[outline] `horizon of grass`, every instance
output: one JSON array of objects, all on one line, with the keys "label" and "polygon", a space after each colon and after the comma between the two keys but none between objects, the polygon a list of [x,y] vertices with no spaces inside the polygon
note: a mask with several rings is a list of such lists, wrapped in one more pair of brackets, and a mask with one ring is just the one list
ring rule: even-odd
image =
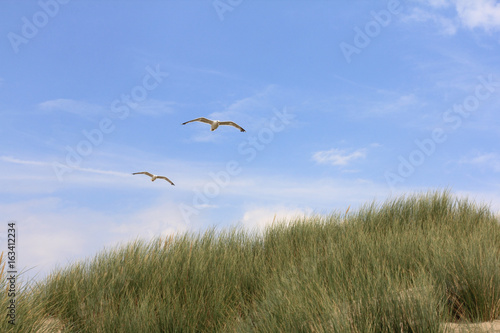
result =
[{"label": "horizon of grass", "polygon": [[[52,273],[42,282],[22,287],[18,304],[18,318],[16,326],[9,326],[6,320],[0,323],[1,332],[38,332],[44,323],[47,332],[57,331],[55,327],[63,325],[63,332],[380,332],[443,332],[442,323],[453,321],[473,322],[488,321],[500,318],[500,224],[487,207],[462,199],[453,198],[448,191],[436,191],[424,194],[399,197],[380,204],[371,203],[347,214],[313,215],[275,223],[260,234],[247,232],[235,228],[219,231],[212,229],[200,234],[187,233],[146,242],[140,240],[98,253],[94,258],[78,262]],[[1,294],[0,303],[7,304],[7,295]]]}]

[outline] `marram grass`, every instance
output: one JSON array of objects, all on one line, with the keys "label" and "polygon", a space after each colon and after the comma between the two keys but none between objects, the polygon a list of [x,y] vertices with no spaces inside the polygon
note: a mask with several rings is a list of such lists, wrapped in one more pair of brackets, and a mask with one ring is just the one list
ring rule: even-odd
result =
[{"label": "marram grass", "polygon": [[[392,199],[380,205],[366,205],[357,212],[300,218],[271,226],[262,234],[247,233],[237,229],[225,231],[210,230],[202,234],[186,234],[157,239],[149,243],[138,241],[99,253],[95,257],[54,272],[43,282],[22,287],[18,301],[16,326],[0,321],[0,332],[186,332],[441,332],[444,322],[456,321],[479,322],[500,318],[500,223],[487,208],[464,200],[456,200],[447,191]],[[0,297],[3,306],[9,301],[5,292]],[[5,288],[4,276],[0,287]]]}]

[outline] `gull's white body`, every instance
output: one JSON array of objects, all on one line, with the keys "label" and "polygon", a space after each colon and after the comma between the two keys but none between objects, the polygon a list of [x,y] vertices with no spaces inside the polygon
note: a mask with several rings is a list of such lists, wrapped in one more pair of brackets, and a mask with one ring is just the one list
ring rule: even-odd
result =
[{"label": "gull's white body", "polygon": [[213,131],[219,127],[220,123],[220,121],[219,120],[215,120],[213,121],[212,122],[211,127],[211,131]]},{"label": "gull's white body", "polygon": [[148,172],[135,172],[137,173],[133,173],[133,175],[142,174],[143,174],[147,175],[151,177],[151,181],[155,181],[157,179],[164,179],[170,183],[172,185],[174,185],[174,183],[168,179],[168,178],[164,176],[160,176],[152,174]]},{"label": "gull's white body", "polygon": [[235,123],[231,121],[226,121],[212,120],[202,117],[201,117],[186,122],[181,125],[184,125],[188,123],[197,121],[209,124],[211,125],[211,131],[213,131],[219,127],[219,125],[227,125],[232,126],[238,129],[242,132],[246,132],[245,131],[242,127]]}]

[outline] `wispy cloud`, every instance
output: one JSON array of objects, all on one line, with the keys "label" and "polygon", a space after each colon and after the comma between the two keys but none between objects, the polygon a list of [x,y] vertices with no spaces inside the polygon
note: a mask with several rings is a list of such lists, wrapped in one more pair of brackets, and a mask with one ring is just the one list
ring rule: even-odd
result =
[{"label": "wispy cloud", "polygon": [[227,104],[222,109],[222,110],[211,113],[209,116],[219,120],[234,118],[240,118],[247,121],[251,119],[250,116],[254,117],[259,113],[277,107],[275,99],[279,98],[280,93],[276,85],[269,85],[247,96],[222,104]]},{"label": "wispy cloud", "polygon": [[438,28],[439,32],[444,35],[454,35],[458,28],[458,23],[457,19],[449,18],[442,15],[433,11],[432,12],[421,8],[414,8],[409,15],[404,18],[404,21],[409,22],[409,21],[422,22],[426,22],[430,21],[435,24]]},{"label": "wispy cloud", "polygon": [[[44,161],[24,160],[10,156],[0,156],[0,161],[15,164],[29,166],[36,168],[32,170],[32,174],[27,174],[26,171],[20,171],[17,176],[10,175],[8,179],[19,178],[33,179],[32,175],[38,175],[39,180],[49,181],[53,181],[56,176],[54,172],[55,167],[71,169],[69,170],[73,171],[77,171],[81,172],[108,176],[121,177],[130,177],[130,173],[121,172],[119,171],[107,170],[92,168],[76,167],[72,168],[62,165],[57,164],[57,165],[53,162]],[[104,179],[100,178],[95,180],[98,182],[102,182]],[[41,167],[45,169],[45,172],[40,172]],[[88,176],[86,182],[89,183]]]},{"label": "wispy cloud", "polygon": [[[105,246],[109,248],[124,242],[139,239],[149,240],[156,237],[185,232],[190,226],[185,224],[175,204],[162,197],[138,209],[133,209],[126,212],[105,212],[83,207],[79,207],[61,198],[52,196],[38,199],[24,201],[8,204],[0,203],[0,213],[18,222],[18,227],[22,229],[23,236],[21,241],[19,266],[20,270],[33,269],[22,277],[32,277],[38,273],[38,278],[42,278],[57,266],[63,267],[72,262],[90,257]],[[0,245],[6,246],[2,238],[0,236]]]},{"label": "wispy cloud", "polygon": [[243,227],[247,230],[253,232],[253,231],[260,232],[264,231],[266,227],[270,226],[274,224],[291,222],[296,218],[312,215],[313,210],[309,208],[302,209],[295,207],[287,207],[279,205],[277,206],[255,207],[246,211],[243,215],[242,222]]},{"label": "wispy cloud", "polygon": [[[43,161],[22,160],[9,156],[0,156],[0,160],[11,163],[18,164],[35,166],[46,167],[53,167],[54,163]],[[128,177],[131,174],[122,172],[107,170],[103,170],[90,168],[78,167],[73,167],[69,169],[85,172],[107,175],[111,175],[123,177],[126,176]]]},{"label": "wispy cloud", "polygon": [[431,6],[436,7],[445,7],[449,5],[449,0],[423,0],[423,2],[428,2]]},{"label": "wispy cloud", "polygon": [[49,100],[39,103],[38,106],[41,110],[53,112],[65,112],[81,116],[86,117],[96,114],[103,114],[107,110],[102,106],[81,101],[69,99],[55,99],[53,100]]},{"label": "wispy cloud", "polygon": [[[53,159],[49,157],[34,158],[28,159],[4,155],[0,155],[0,179],[3,185],[0,189],[0,193],[53,193],[70,188],[90,188],[122,191],[124,189],[138,191],[145,189],[151,192],[164,191],[166,187],[171,199],[176,199],[181,195],[187,195],[192,193],[191,188],[206,183],[209,172],[221,166],[204,161],[199,163],[189,161],[166,159],[162,156],[151,155],[135,149],[122,148],[114,146],[112,153],[105,152],[97,155],[95,160],[83,162],[80,166],[73,168],[64,165],[64,159]],[[177,185],[173,187],[166,183],[156,181],[153,185],[149,179],[143,176],[133,176],[132,172],[147,171],[169,177]],[[63,175],[63,182],[59,181],[56,171]]]},{"label": "wispy cloud", "polygon": [[469,28],[482,28],[486,30],[496,30],[500,29],[500,3],[494,0],[476,0],[472,1],[468,0],[454,0],[457,12],[463,24],[464,25]]},{"label": "wispy cloud", "polygon": [[377,114],[385,114],[398,112],[402,112],[406,110],[410,107],[418,104],[418,98],[414,94],[410,93],[410,94],[401,95],[397,98],[391,101],[386,101],[375,104],[373,109],[370,113]]},{"label": "wispy cloud", "polygon": [[102,170],[98,169],[88,168],[78,167],[80,168],[76,168],[76,170],[86,172],[98,174],[107,175],[111,175],[121,177],[129,177],[131,173],[127,173],[109,170]]},{"label": "wispy cloud", "polygon": [[[416,7],[412,9],[410,13],[405,19],[407,21],[425,22],[430,21],[440,27],[440,32],[444,34],[451,35],[455,34],[458,28],[461,26],[468,29],[480,28],[486,31],[496,30],[500,30],[500,4],[494,0],[422,0],[418,2],[425,7]],[[449,11],[443,11],[450,8],[454,9],[455,17],[450,17]]]},{"label": "wispy cloud", "polygon": [[[269,85],[245,97],[228,101],[220,101],[216,104],[222,105],[219,110],[206,114],[193,114],[192,117],[206,117],[212,119],[223,120],[232,120],[244,127],[247,131],[260,130],[266,121],[269,121],[269,117],[274,117],[273,111],[284,105],[276,101],[282,97],[282,93],[276,85]],[[209,125],[203,125],[192,125],[191,128],[197,128],[198,134],[190,138],[189,141],[202,142],[210,142],[217,141],[219,137],[220,129],[210,133]]]},{"label": "wispy cloud", "polygon": [[19,159],[9,156],[0,156],[0,160],[11,163],[27,165],[40,166],[49,166],[50,164],[46,162],[40,161],[23,160]]},{"label": "wispy cloud", "polygon": [[160,236],[182,233],[188,230],[192,226],[185,223],[177,206],[172,202],[165,202],[166,198],[161,198],[145,208],[137,211],[129,216],[125,219],[119,221],[119,223],[112,223],[109,227],[109,232],[114,234],[115,242],[120,242],[128,238],[129,240],[137,238],[151,239]]},{"label": "wispy cloud", "polygon": [[165,114],[171,114],[175,112],[175,108],[178,104],[174,102],[170,101],[165,101],[153,99],[149,99],[140,103],[133,111],[143,115],[154,116],[159,116]]},{"label": "wispy cloud", "polygon": [[416,94],[409,92],[387,91],[379,91],[372,94],[368,94],[364,99],[358,99],[353,96],[345,97],[335,101],[331,100],[324,103],[324,106],[319,106],[323,109],[336,109],[341,108],[347,111],[350,118],[354,119],[377,118],[383,118],[392,117],[396,114],[403,114],[414,110],[422,106],[426,102]]},{"label": "wispy cloud", "polygon": [[362,159],[366,157],[367,151],[365,148],[359,149],[351,152],[341,149],[334,148],[326,151],[318,151],[313,154],[312,159],[319,164],[328,164],[336,166],[343,166],[347,165],[353,161],[357,159]]},{"label": "wispy cloud", "polygon": [[369,90],[371,90],[377,93],[387,93],[390,91],[381,88],[365,84],[366,83],[361,82],[357,82],[339,75],[335,74],[332,76],[353,86],[364,89]]},{"label": "wispy cloud", "polygon": [[218,133],[211,132],[210,129],[209,125],[204,125],[204,128],[205,132],[200,132],[194,135],[190,140],[191,140],[195,142],[216,142],[219,137]]},{"label": "wispy cloud", "polygon": [[[218,69],[209,68],[201,67],[196,67],[184,64],[175,63],[170,63],[170,67],[173,69],[188,73],[198,73],[210,76],[216,76],[226,78],[237,79],[239,78],[233,75],[228,72],[222,71]],[[149,58],[150,56],[151,55],[146,56]]]},{"label": "wispy cloud", "polygon": [[473,157],[462,158],[459,162],[461,164],[468,164],[473,165],[477,167],[491,169],[496,172],[500,172],[500,154],[496,153],[482,153],[477,155]]},{"label": "wispy cloud", "polygon": [[[38,104],[39,109],[48,112],[65,112],[85,117],[87,117],[98,114],[103,116],[109,113],[109,107],[107,107],[82,101],[61,98],[61,99],[48,100]],[[175,108],[178,104],[176,102],[153,99],[148,99],[134,105],[133,112],[148,116],[157,116],[165,114],[170,114],[174,112]]]}]

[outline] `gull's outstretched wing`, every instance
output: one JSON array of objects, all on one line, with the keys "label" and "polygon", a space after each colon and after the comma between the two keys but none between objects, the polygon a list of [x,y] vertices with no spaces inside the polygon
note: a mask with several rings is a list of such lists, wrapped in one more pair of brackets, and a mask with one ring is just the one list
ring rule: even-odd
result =
[{"label": "gull's outstretched wing", "polygon": [[166,177],[164,176],[158,176],[157,179],[164,179],[170,183],[171,185],[175,185],[173,182]]},{"label": "gull's outstretched wing", "polygon": [[241,132],[245,132],[245,131],[242,127],[235,123],[231,121],[222,121],[221,123],[220,121],[220,125],[228,125],[238,128]]},{"label": "gull's outstretched wing", "polygon": [[201,118],[198,118],[182,123],[182,125],[186,125],[185,124],[197,121],[206,123],[211,125],[212,123],[213,125],[213,121],[209,119],[203,117],[199,117]]},{"label": "gull's outstretched wing", "polygon": [[143,174],[147,175],[151,177],[153,177],[153,174],[152,174],[148,172],[135,172],[137,173],[133,173],[133,175],[139,174]]}]

